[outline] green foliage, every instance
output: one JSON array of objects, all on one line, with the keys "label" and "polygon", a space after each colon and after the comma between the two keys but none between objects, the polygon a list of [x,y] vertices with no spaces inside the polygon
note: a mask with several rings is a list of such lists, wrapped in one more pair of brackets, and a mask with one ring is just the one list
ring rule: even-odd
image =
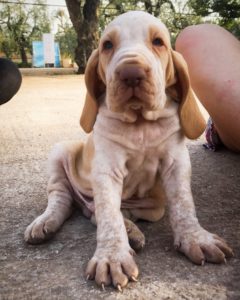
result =
[{"label": "green foliage", "polygon": [[70,23],[68,18],[63,10],[58,10],[55,17],[56,17],[59,22],[58,23],[58,31],[55,37],[55,40],[59,42],[60,50],[61,55],[64,57],[69,57],[73,60],[74,60],[75,54],[75,49],[77,46],[77,35],[73,27]]},{"label": "green foliage", "polygon": [[10,59],[11,58],[13,54],[17,52],[17,46],[15,41],[11,34],[8,32],[6,32],[0,31],[0,52],[3,52],[6,56],[6,57]]},{"label": "green foliage", "polygon": [[196,15],[204,17],[210,17],[211,22],[219,25],[232,32],[235,36],[240,37],[240,0],[206,0],[208,1],[202,0],[189,0],[188,3],[193,10]]},{"label": "green foliage", "polygon": [[239,18],[240,16],[240,1],[238,0],[230,0],[232,1],[226,0],[196,0],[189,0],[188,2],[190,6],[194,9],[195,13],[202,16],[208,16],[213,13],[219,13],[219,15],[223,18],[228,19]]},{"label": "green foliage", "polygon": [[[32,49],[32,41],[38,39],[42,38],[42,33],[50,31],[50,22],[47,13],[46,8],[42,5],[40,10],[38,6],[30,6],[24,5],[23,0],[21,0],[16,3],[18,4],[0,3],[0,29],[1,33],[0,46],[0,51],[4,52],[7,57],[11,57],[14,52],[20,54],[23,64],[27,64],[27,52],[31,53]],[[36,0],[35,3],[38,4],[43,4],[46,3],[42,0]]]},{"label": "green foliage", "polygon": [[143,10],[148,12],[161,19],[166,24],[170,31],[173,43],[174,43],[176,37],[181,30],[187,26],[207,22],[209,22],[217,24],[232,32],[236,36],[240,37],[240,0],[184,0],[186,1],[178,0],[131,0],[133,1],[125,0],[102,0],[101,4],[100,25],[101,31],[115,16],[130,10]]},{"label": "green foliage", "polygon": [[166,0],[144,0],[146,1],[134,0],[131,1],[127,0],[112,0],[106,1],[103,0],[101,4],[100,25],[101,29],[105,27],[105,25],[109,23],[114,17],[130,10],[142,10],[154,15],[154,16],[159,17],[161,16],[163,11],[165,11],[165,16],[167,15],[169,11],[173,11],[174,7],[172,3],[172,1]]},{"label": "green foliage", "polygon": [[126,12],[130,10],[141,10],[146,11],[158,18],[159,18],[165,23],[169,30],[171,34],[172,43],[174,44],[176,37],[181,30],[187,26],[200,23],[202,20],[201,16],[196,15],[191,13],[187,1],[183,1],[159,0],[131,0],[133,1],[125,0],[103,0],[101,4],[99,19],[100,27],[101,32],[107,24],[116,16],[122,13]]}]

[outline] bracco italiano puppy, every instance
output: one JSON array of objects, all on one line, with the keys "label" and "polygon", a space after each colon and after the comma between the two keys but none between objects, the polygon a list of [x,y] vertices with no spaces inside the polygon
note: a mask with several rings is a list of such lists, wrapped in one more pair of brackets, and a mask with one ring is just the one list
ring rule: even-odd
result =
[{"label": "bracco italiano puppy", "polygon": [[135,281],[139,272],[133,257],[133,248],[138,249],[144,246],[144,236],[131,220],[142,219],[150,221],[157,221],[163,216],[165,203],[168,205],[170,222],[172,227],[175,246],[193,262],[200,265],[207,261],[217,263],[223,263],[233,252],[222,239],[202,228],[196,216],[190,185],[191,169],[189,155],[186,145],[186,138],[195,139],[203,132],[205,125],[190,85],[187,67],[183,57],[171,48],[168,30],[159,20],[144,12],[135,11],[122,14],[109,24],[101,37],[98,49],[93,52],[88,62],[85,75],[87,90],[86,102],[81,119],[82,128],[90,134],[87,142],[63,143],[56,146],[50,157],[50,178],[48,186],[48,205],[44,213],[28,226],[25,233],[25,240],[30,243],[38,243],[47,239],[55,233],[72,212],[72,206],[74,201],[80,204],[84,215],[97,224],[97,248],[86,269],[87,279],[94,279],[101,286],[112,284],[120,290],[131,280]]}]

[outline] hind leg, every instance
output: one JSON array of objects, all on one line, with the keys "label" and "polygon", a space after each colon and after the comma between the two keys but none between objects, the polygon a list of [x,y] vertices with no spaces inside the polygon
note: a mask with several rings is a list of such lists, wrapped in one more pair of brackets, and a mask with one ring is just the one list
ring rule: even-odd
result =
[{"label": "hind leg", "polygon": [[138,251],[142,249],[145,245],[145,237],[141,230],[137,227],[137,225],[128,219],[124,218],[124,221],[128,237],[130,246],[136,251]]},{"label": "hind leg", "polygon": [[146,209],[131,209],[130,211],[133,216],[137,219],[140,219],[148,221],[153,222],[159,221],[164,215],[165,211],[165,207],[157,207],[153,209],[148,208]]},{"label": "hind leg", "polygon": [[72,190],[71,185],[66,175],[63,164],[63,160],[65,156],[66,152],[63,147],[57,146],[53,152],[50,161],[50,179],[48,185],[48,204],[45,212],[38,217],[26,228],[24,236],[25,241],[31,244],[35,244],[43,242],[48,239],[52,237],[54,233],[58,230],[67,218],[71,215],[72,209]]},{"label": "hind leg", "polygon": [[154,222],[158,221],[164,216],[165,212],[165,207],[166,197],[164,189],[161,180],[156,180],[154,187],[153,187],[148,196],[149,197],[138,199],[140,208],[134,208],[134,206],[129,206],[129,211],[130,215],[136,219],[141,219],[147,221]]},{"label": "hind leg", "polygon": [[[127,210],[123,210],[125,228],[127,233],[130,246],[136,251],[140,251],[145,245],[145,237],[141,230],[138,227],[134,222],[128,219],[129,218],[124,215],[126,215],[128,216]],[[93,223],[96,227],[97,225],[95,215],[92,215],[91,219],[92,225]]]},{"label": "hind leg", "polygon": [[59,229],[64,222],[71,214],[72,210],[70,202],[60,197],[51,197],[48,201],[48,205],[44,213],[38,217],[26,228],[24,236],[25,241],[31,244],[37,244],[45,241],[51,238],[55,232]]}]

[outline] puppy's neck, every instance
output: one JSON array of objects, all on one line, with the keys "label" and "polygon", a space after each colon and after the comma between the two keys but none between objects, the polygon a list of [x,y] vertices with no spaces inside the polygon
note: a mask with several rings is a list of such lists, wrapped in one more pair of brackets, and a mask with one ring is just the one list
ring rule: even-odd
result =
[{"label": "puppy's neck", "polygon": [[135,110],[128,108],[124,109],[120,112],[115,112],[108,108],[105,102],[103,102],[100,106],[99,113],[110,119],[115,119],[121,121],[125,123],[134,123],[139,124],[137,123],[152,122],[156,121],[159,119],[163,118],[167,118],[177,114],[178,108],[178,104],[170,99],[171,98],[168,98],[163,108],[159,108],[155,110],[146,110],[148,109]]},{"label": "puppy's neck", "polygon": [[177,111],[178,107],[177,103],[173,103],[168,107],[164,107],[156,120],[147,120],[142,115],[138,116],[133,122],[126,121],[126,114],[124,117],[123,113],[116,113],[109,110],[105,104],[101,105],[97,117],[94,127],[94,136],[100,136],[115,142],[133,150],[139,151],[140,147],[144,151],[151,148],[157,147],[171,136],[172,136],[181,132],[180,122]]}]

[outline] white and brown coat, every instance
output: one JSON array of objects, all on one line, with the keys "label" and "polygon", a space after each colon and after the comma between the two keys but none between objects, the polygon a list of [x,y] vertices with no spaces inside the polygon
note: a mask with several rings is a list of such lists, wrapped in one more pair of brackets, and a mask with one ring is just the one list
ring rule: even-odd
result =
[{"label": "white and brown coat", "polygon": [[140,246],[144,245],[144,237],[130,221],[124,218],[121,209],[131,218],[157,221],[163,216],[165,203],[168,205],[170,222],[173,230],[175,246],[195,263],[201,264],[205,261],[220,263],[225,261],[225,257],[232,256],[232,251],[221,238],[207,231],[201,227],[196,216],[190,185],[191,166],[185,138],[195,139],[203,132],[205,124],[199,111],[194,94],[191,88],[186,64],[182,56],[171,48],[168,30],[159,20],[144,12],[129,12],[118,17],[108,25],[101,38],[98,49],[93,52],[88,62],[85,76],[87,91],[85,106],[81,118],[81,124],[84,130],[90,134],[87,142],[63,143],[56,146],[50,157],[50,178],[48,186],[48,205],[45,212],[29,225],[25,233],[25,240],[31,243],[41,242],[53,234],[71,213],[73,201],[77,201],[82,208],[84,214],[97,223],[97,248],[87,267],[86,273],[88,278],[94,278],[99,285],[112,284],[119,289],[125,286],[129,280],[135,280],[138,275],[138,269],[133,257],[133,251],[128,241],[137,237],[130,232],[132,227],[139,239]]}]

